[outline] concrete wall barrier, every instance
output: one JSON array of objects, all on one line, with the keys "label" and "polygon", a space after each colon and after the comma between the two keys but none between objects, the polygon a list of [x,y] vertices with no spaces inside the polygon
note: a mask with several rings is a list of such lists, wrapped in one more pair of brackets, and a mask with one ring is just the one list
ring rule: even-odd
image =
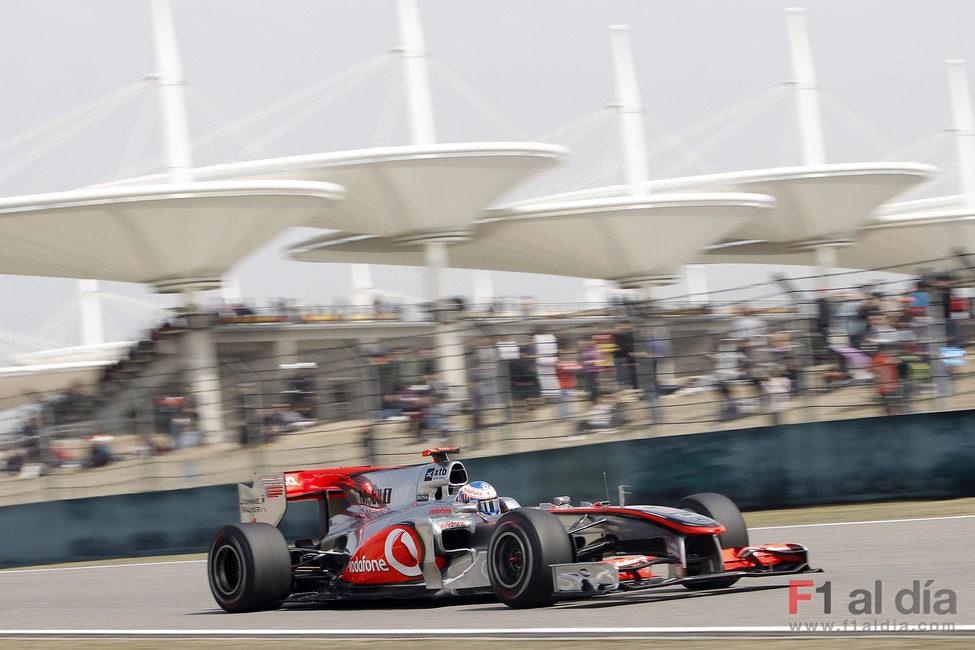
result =
[{"label": "concrete wall barrier", "polygon": [[[575,501],[605,499],[616,500],[616,485],[629,484],[633,494],[630,502],[667,504],[695,492],[724,492],[743,508],[752,509],[907,498],[949,498],[975,495],[975,411],[948,412],[789,425],[614,442],[493,457],[464,459],[472,479],[484,479],[527,506],[565,494]],[[237,520],[236,487],[230,484],[199,488],[35,503],[0,508],[0,567],[5,567],[117,557],[204,551],[219,526]],[[314,504],[293,504],[281,528],[290,540],[314,535],[318,525]]]}]

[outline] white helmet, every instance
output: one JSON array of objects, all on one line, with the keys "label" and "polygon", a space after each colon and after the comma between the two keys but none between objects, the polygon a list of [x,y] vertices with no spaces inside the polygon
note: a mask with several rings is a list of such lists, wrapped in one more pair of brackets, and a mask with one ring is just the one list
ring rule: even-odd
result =
[{"label": "white helmet", "polygon": [[478,511],[484,514],[495,515],[501,513],[501,504],[496,491],[492,485],[484,481],[474,481],[462,487],[458,492],[457,501],[464,503],[476,503]]}]

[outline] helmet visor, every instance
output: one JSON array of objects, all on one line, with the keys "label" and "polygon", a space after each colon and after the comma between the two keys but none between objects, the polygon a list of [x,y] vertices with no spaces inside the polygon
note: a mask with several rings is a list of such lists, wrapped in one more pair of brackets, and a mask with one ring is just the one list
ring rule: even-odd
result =
[{"label": "helmet visor", "polygon": [[493,515],[500,514],[501,510],[500,501],[498,498],[478,500],[478,511],[484,514]]}]

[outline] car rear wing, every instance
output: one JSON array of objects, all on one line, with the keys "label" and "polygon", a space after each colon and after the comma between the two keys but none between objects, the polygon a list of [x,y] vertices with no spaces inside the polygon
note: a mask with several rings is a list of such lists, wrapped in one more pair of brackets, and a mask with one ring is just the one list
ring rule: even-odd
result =
[{"label": "car rear wing", "polygon": [[238,484],[238,499],[240,522],[245,523],[266,523],[277,527],[286,513],[288,502],[312,500],[318,502],[319,516],[319,537],[323,538],[328,531],[330,514],[330,499],[343,497],[343,486],[356,486],[355,474],[366,468],[348,468],[298,471],[267,475],[256,474],[252,485]]},{"label": "car rear wing", "polygon": [[252,485],[238,484],[239,510],[241,523],[256,522],[262,522],[276,526],[284,516],[287,506],[287,501],[285,485],[285,478],[283,474],[275,475],[256,475]]},{"label": "car rear wing", "polygon": [[434,462],[426,465],[402,467],[348,467],[287,471],[281,474],[269,475],[256,474],[252,485],[238,484],[240,522],[262,522],[277,526],[283,518],[289,501],[315,501],[319,502],[320,536],[324,536],[328,528],[330,498],[348,498],[349,504],[373,507],[395,507],[419,500],[437,499],[468,482],[467,472],[462,463],[448,460],[448,454],[460,451],[456,446],[423,450],[423,456],[433,458]]}]

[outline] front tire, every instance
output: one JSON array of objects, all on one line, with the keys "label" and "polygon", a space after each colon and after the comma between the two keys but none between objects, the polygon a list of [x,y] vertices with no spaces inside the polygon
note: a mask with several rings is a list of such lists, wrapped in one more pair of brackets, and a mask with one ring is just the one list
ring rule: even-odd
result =
[{"label": "front tire", "polygon": [[244,523],[224,526],[215,536],[208,554],[208,575],[211,591],[216,601],[225,611],[233,613],[277,609],[291,593],[291,562],[287,543],[279,530],[275,527],[265,523]]},{"label": "front tire", "polygon": [[554,587],[550,565],[574,562],[574,555],[571,540],[557,517],[551,513],[536,509],[523,508],[507,512],[498,521],[488,547],[488,572],[492,590],[503,603],[512,608],[526,608],[548,605],[554,602]]},{"label": "front tire", "polygon": [[[733,501],[723,495],[715,493],[700,493],[683,498],[676,507],[695,512],[713,519],[725,527],[726,531],[718,536],[718,541],[722,549],[743,547],[749,545],[749,540],[747,526],[741,513]],[[728,577],[683,584],[688,590],[703,590],[729,587],[738,581],[739,577]]]}]

